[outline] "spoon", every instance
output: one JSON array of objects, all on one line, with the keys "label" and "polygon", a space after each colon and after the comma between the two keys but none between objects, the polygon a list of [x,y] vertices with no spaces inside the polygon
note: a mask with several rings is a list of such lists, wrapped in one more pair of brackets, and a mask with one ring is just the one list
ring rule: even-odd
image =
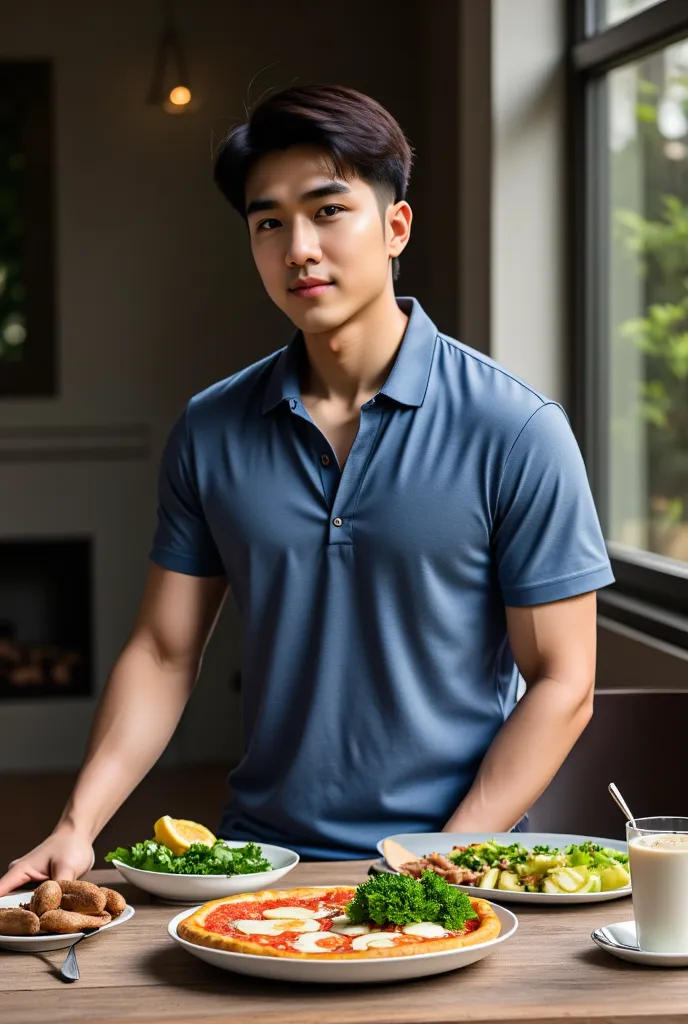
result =
[{"label": "spoon", "polygon": [[612,797],[626,817],[626,820],[630,823],[632,827],[635,827],[635,820],[628,806],[616,785],[613,782],[609,784],[608,789]]},{"label": "spoon", "polygon": [[80,977],[79,969],[75,949],[76,945],[85,938],[101,930],[97,927],[95,928],[88,928],[84,929],[82,934],[71,946],[69,952],[62,965],[60,972],[62,980],[70,982],[78,981]]},{"label": "spoon", "polygon": [[594,930],[591,936],[594,941],[601,941],[605,944],[610,946],[635,952],[639,952],[639,946],[626,944],[621,942],[611,935],[605,927]]}]

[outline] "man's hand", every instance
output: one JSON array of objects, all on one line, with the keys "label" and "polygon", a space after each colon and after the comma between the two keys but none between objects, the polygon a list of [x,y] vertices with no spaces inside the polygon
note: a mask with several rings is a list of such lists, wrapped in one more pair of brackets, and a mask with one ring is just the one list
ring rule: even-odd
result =
[{"label": "man's hand", "polygon": [[61,825],[39,845],[22,857],[12,861],[6,874],[0,878],[0,897],[14,890],[33,883],[39,884],[47,879],[60,880],[74,880],[89,871],[94,863],[94,851],[89,837],[76,831],[67,825]]},{"label": "man's hand", "polygon": [[527,687],[526,692],[496,736],[483,761],[473,786],[445,826],[445,832],[509,831],[529,809],[549,784],[592,716],[596,655],[596,592],[586,594],[543,605],[506,608],[509,639],[514,658]]}]

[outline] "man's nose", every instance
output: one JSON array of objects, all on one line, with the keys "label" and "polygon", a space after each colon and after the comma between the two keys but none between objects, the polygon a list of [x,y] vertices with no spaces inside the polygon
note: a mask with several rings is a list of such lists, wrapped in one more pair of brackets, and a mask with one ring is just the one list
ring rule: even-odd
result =
[{"label": "man's nose", "polygon": [[308,261],[319,263],[322,255],[316,228],[312,223],[299,220],[294,222],[289,240],[285,258],[288,266],[304,266]]}]

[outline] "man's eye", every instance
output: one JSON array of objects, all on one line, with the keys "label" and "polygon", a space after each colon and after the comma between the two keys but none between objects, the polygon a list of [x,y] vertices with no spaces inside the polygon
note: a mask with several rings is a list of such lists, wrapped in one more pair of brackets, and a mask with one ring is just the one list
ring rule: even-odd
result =
[{"label": "man's eye", "polygon": [[258,231],[267,230],[273,230],[275,226],[279,226],[279,221],[273,218],[267,219],[258,223],[257,228]]},{"label": "man's eye", "polygon": [[323,214],[327,217],[333,217],[336,213],[341,212],[344,208],[340,206],[336,205],[328,205],[320,209],[319,213]]}]

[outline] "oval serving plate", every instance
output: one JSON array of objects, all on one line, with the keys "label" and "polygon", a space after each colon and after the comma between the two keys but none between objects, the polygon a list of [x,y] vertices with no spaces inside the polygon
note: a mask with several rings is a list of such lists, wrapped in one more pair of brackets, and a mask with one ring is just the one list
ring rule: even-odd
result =
[{"label": "oval serving plate", "polygon": [[[525,832],[491,833],[459,833],[420,833],[398,834],[386,838],[393,839],[418,857],[434,852],[446,855],[453,847],[494,840],[503,846],[518,842],[528,848],[538,845],[563,848],[571,844],[579,844],[590,841],[627,854],[627,845],[625,841],[600,838],[577,834]],[[508,890],[483,888],[460,884],[455,887],[471,895],[499,902],[522,903],[533,905],[548,905],[581,904],[603,902],[628,896],[632,893],[630,885],[618,889],[585,894],[567,893],[558,894],[514,892]],[[384,862],[382,840],[376,845],[382,855],[380,869],[389,871],[393,870]]]}]

